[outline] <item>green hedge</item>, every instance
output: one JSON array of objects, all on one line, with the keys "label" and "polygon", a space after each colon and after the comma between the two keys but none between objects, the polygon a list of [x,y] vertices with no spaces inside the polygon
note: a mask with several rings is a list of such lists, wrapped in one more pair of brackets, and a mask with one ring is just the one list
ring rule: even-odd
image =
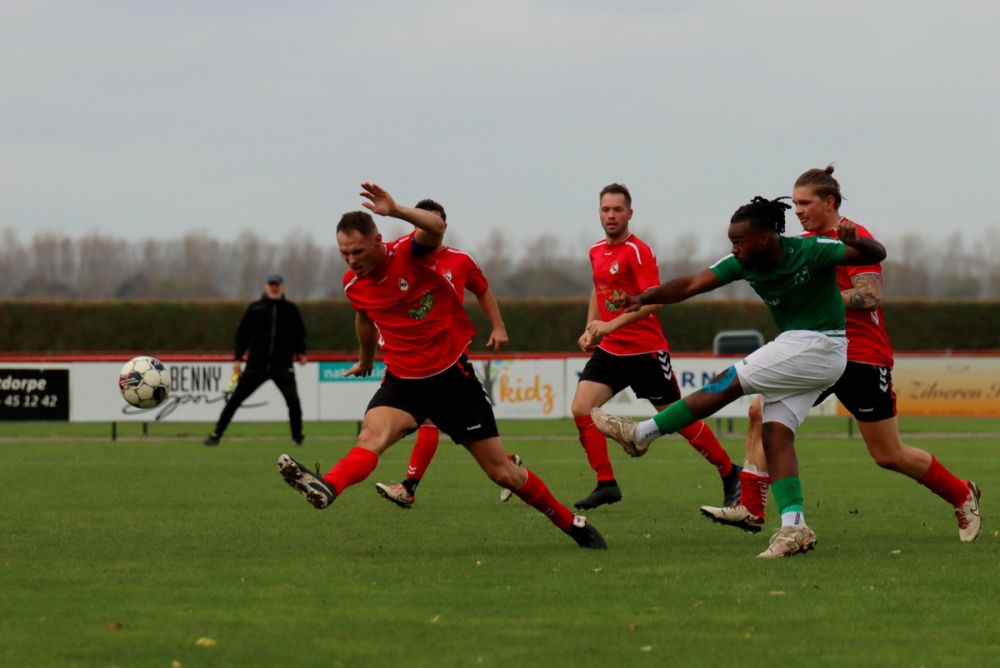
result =
[{"label": "green hedge", "polygon": [[[77,351],[143,351],[147,352],[196,351],[216,352],[230,350],[234,331],[247,302],[216,301],[176,302],[116,301],[85,302],[79,301],[0,301],[0,351],[50,353]],[[1000,350],[1000,302],[892,302],[885,307],[890,333],[896,350]],[[510,350],[522,352],[575,352],[576,340],[585,325],[586,304],[585,300],[505,300],[501,305],[511,340]],[[760,303],[698,301],[665,307],[660,313],[673,350],[709,352],[715,332],[724,329],[758,329],[769,339],[777,333],[766,309]],[[299,303],[309,331],[309,349],[344,352],[356,349],[352,312],[344,300]],[[488,335],[487,322],[474,302],[468,307],[480,332],[473,347],[480,351]]]}]

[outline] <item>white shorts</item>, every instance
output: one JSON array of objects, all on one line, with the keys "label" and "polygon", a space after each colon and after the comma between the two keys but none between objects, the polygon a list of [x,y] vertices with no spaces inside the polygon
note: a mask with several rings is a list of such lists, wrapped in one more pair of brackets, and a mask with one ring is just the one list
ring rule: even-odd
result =
[{"label": "white shorts", "polygon": [[845,370],[846,364],[847,339],[843,336],[832,336],[809,330],[790,330],[782,333],[775,339],[748,356],[735,366],[744,394],[760,393],[764,396],[763,422],[779,422],[795,432],[804,419],[822,391],[836,383]]}]

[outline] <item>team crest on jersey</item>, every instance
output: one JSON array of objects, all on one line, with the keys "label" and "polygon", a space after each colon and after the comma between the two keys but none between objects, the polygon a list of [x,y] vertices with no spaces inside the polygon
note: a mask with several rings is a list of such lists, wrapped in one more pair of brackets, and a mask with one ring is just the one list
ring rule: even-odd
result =
[{"label": "team crest on jersey", "polygon": [[619,265],[617,261],[611,264],[609,271],[613,275],[617,274],[619,270]]},{"label": "team crest on jersey", "polygon": [[433,308],[434,304],[434,296],[431,291],[427,291],[424,295],[412,304],[413,308],[407,310],[408,315],[415,320],[421,320],[427,317]]},{"label": "team crest on jersey", "polygon": [[616,312],[622,310],[614,304],[614,300],[625,296],[625,292],[613,288],[610,298],[606,298],[604,302],[605,308],[608,312]]},{"label": "team crest on jersey", "polygon": [[811,275],[808,267],[804,267],[794,274],[793,281],[795,285],[803,285],[807,283],[811,280]]},{"label": "team crest on jersey", "polygon": [[449,282],[453,282],[453,276],[451,271],[449,270],[450,271],[445,271],[443,275]]},{"label": "team crest on jersey", "polygon": [[400,277],[402,278],[399,278],[399,287],[400,291],[406,291],[409,289],[409,285],[408,281],[404,278]]}]

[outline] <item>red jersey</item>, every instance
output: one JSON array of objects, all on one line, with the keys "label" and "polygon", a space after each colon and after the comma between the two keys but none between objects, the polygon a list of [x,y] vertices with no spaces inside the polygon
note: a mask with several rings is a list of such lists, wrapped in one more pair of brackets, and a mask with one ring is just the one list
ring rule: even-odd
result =
[{"label": "red jersey", "polygon": [[[601,321],[610,321],[621,315],[622,311],[614,306],[612,300],[614,296],[625,294],[635,295],[644,290],[660,283],[655,255],[649,247],[635,236],[630,234],[622,243],[609,244],[605,239],[593,245],[590,250],[590,259],[599,313]],[[603,338],[597,346],[612,355],[634,355],[670,349],[656,313],[654,312],[635,322],[619,329]]]},{"label": "red jersey", "polygon": [[[460,300],[462,299],[466,288],[477,297],[481,297],[489,288],[488,282],[478,265],[470,254],[457,249],[445,246],[441,246],[431,254],[437,272],[450,282],[454,287]],[[412,239],[415,232],[407,235],[402,239]]]},{"label": "red jersey", "polygon": [[[848,347],[847,356],[849,361],[888,367],[893,367],[893,352],[886,328],[883,310],[880,304],[874,311],[866,311],[851,309],[846,309]],[[839,290],[844,291],[854,288],[851,277],[861,274],[873,273],[882,276],[880,264],[855,266],[838,266],[836,274]],[[858,236],[865,238],[874,238],[867,229],[858,224],[857,228]],[[823,234],[837,239],[838,232],[834,229]],[[801,236],[815,236],[814,232],[804,232]]]},{"label": "red jersey", "polygon": [[437,272],[435,257],[440,251],[424,255],[413,254],[412,234],[386,243],[386,266],[375,274],[360,279],[350,269],[344,275],[344,290],[354,310],[364,312],[375,324],[383,341],[384,358],[388,371],[400,378],[424,378],[438,374],[453,365],[468,347],[475,330],[462,305],[454,285]]}]

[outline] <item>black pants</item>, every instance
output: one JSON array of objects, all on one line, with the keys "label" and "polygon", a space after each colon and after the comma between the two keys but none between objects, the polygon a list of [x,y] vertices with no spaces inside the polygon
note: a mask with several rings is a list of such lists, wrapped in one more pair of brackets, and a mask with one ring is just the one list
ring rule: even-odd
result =
[{"label": "black pants", "polygon": [[214,433],[221,437],[240,405],[264,383],[272,379],[283,396],[288,407],[292,439],[298,440],[302,438],[302,418],[301,407],[297,391],[294,372],[291,368],[276,369],[256,368],[248,366],[242,374],[232,395],[227,402],[214,429]]}]

